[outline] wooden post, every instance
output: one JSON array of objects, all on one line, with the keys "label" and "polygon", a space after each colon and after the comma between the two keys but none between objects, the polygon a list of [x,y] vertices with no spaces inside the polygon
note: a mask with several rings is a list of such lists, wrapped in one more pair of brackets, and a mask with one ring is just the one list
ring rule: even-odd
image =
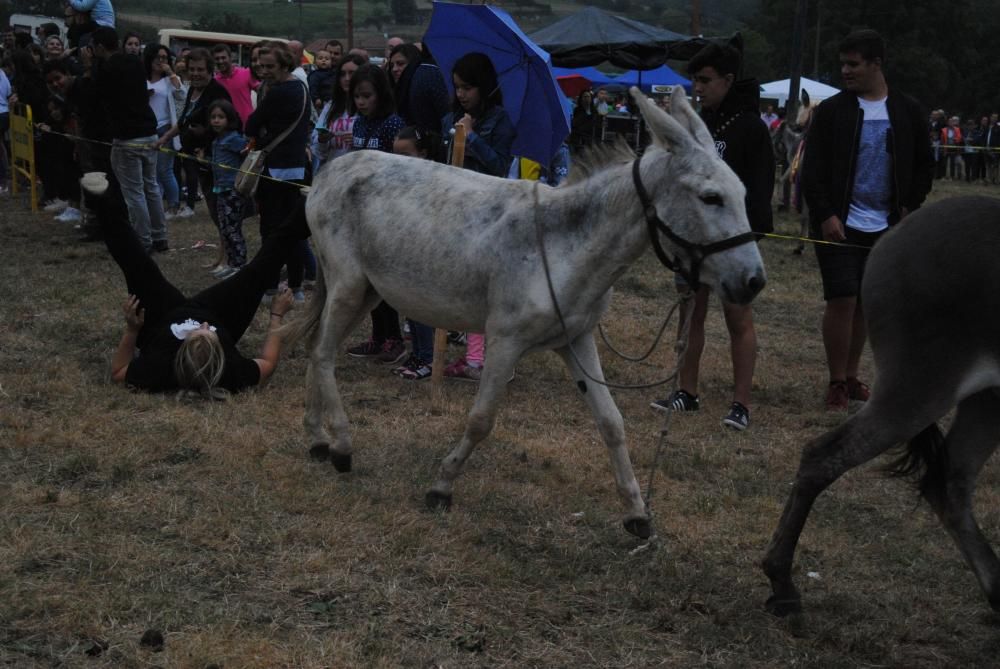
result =
[{"label": "wooden post", "polygon": [[[447,330],[436,327],[434,337],[433,356],[431,382],[433,410],[441,411],[444,360],[447,348]],[[464,166],[464,159],[466,140],[466,130],[464,125],[455,125],[450,158],[450,165],[460,168]]]}]

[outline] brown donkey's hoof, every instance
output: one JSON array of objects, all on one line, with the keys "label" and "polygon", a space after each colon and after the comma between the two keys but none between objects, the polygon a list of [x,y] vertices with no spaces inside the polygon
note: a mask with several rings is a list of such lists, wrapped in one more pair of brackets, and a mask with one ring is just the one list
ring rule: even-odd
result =
[{"label": "brown donkey's hoof", "polygon": [[450,510],[452,502],[452,496],[449,494],[445,494],[432,490],[425,494],[425,503],[429,510],[439,510],[446,511]]},{"label": "brown donkey's hoof", "polygon": [[320,443],[312,446],[309,450],[309,456],[311,460],[319,462],[324,462],[330,458],[330,452],[329,445],[324,443]]},{"label": "brown donkey's hoof", "polygon": [[643,518],[632,518],[624,520],[624,526],[627,532],[642,539],[648,539],[651,534],[651,526],[648,518]]},{"label": "brown donkey's hoof", "polygon": [[352,467],[352,456],[349,454],[345,455],[334,452],[330,452],[330,458],[331,462],[338,473],[347,473],[351,471]]}]

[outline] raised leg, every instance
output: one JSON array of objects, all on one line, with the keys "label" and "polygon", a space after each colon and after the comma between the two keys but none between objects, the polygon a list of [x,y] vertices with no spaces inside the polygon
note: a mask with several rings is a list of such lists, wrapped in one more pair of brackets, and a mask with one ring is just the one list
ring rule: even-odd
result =
[{"label": "raised leg", "polygon": [[1000,397],[995,390],[986,390],[960,402],[955,420],[946,438],[947,471],[941,485],[926,490],[926,498],[970,566],[993,609],[1000,612],[1000,561],[982,533],[972,511],[972,499],[978,474],[1000,442]]},{"label": "raised leg", "polygon": [[510,339],[494,338],[488,336],[487,349],[488,350],[477,394],[461,442],[442,461],[437,480],[425,496],[427,507],[446,509],[451,505],[454,481],[461,472],[467,459],[477,444],[483,440],[492,430],[495,420],[497,405],[517,362],[523,351],[519,345]]},{"label": "raised leg", "polygon": [[[801,610],[800,595],[792,581],[791,572],[796,546],[814,501],[825,489],[847,471],[873,458],[896,444],[911,438],[944,413],[945,407],[938,414],[931,411],[894,411],[879,403],[877,394],[856,414],[843,424],[805,446],[795,482],[761,566],[772,584],[772,595],[765,604],[768,610],[777,615],[785,615]],[[933,415],[933,418],[921,418],[921,415]]]},{"label": "raised leg", "polygon": [[[368,286],[366,290],[364,285],[350,289],[339,283],[328,293],[313,349],[306,377],[307,390],[306,399],[306,410],[303,422],[310,442],[310,456],[317,460],[330,459],[338,471],[346,472],[351,470],[351,457],[353,450],[350,438],[348,421],[338,389],[335,374],[335,361],[340,345],[349,333],[357,327],[361,320],[381,298]],[[328,418],[333,436],[325,429]]]},{"label": "raised leg", "polygon": [[595,418],[599,432],[608,449],[617,488],[625,507],[624,525],[627,531],[641,538],[649,538],[651,531],[649,516],[638,485],[626,447],[623,420],[606,386],[587,379],[581,370],[580,365],[594,378],[604,381],[603,372],[592,333],[586,333],[572,342],[575,358],[567,346],[556,351],[563,359],[569,369],[574,381]]}]

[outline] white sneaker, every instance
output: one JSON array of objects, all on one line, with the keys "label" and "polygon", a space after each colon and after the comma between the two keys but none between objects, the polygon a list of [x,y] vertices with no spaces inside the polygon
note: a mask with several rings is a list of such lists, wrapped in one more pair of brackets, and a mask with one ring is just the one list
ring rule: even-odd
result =
[{"label": "white sneaker", "polygon": [[229,278],[237,274],[241,270],[238,267],[226,266],[222,272],[215,274],[216,278],[220,280],[224,280]]},{"label": "white sneaker", "polygon": [[194,216],[195,211],[186,205],[184,205],[179,209],[175,215],[178,218],[188,218]]},{"label": "white sneaker", "polygon": [[211,270],[210,273],[214,276],[218,277],[227,272],[231,268],[225,264],[220,264]]},{"label": "white sneaker", "polygon": [[80,210],[72,207],[67,206],[62,213],[55,217],[55,220],[62,222],[75,223],[81,221],[83,217]]},{"label": "white sneaker", "polygon": [[59,199],[53,199],[44,204],[43,211],[50,213],[58,213],[63,211],[70,205],[67,201]]}]

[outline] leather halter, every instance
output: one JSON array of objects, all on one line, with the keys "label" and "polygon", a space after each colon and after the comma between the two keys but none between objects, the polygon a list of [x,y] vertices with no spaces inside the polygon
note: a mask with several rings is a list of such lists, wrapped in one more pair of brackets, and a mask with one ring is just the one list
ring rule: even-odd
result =
[{"label": "leather halter", "polygon": [[[748,232],[707,244],[699,244],[691,242],[676,234],[659,218],[651,199],[641,181],[640,170],[640,158],[635,158],[632,171],[634,184],[646,219],[649,236],[655,253],[662,264],[669,269],[681,275],[693,290],[696,290],[699,283],[700,267],[705,258],[712,254],[755,241],[757,235],[753,232]],[[658,233],[662,233],[686,254],[690,267],[685,269],[678,255],[672,259],[667,255],[660,242]]]}]

